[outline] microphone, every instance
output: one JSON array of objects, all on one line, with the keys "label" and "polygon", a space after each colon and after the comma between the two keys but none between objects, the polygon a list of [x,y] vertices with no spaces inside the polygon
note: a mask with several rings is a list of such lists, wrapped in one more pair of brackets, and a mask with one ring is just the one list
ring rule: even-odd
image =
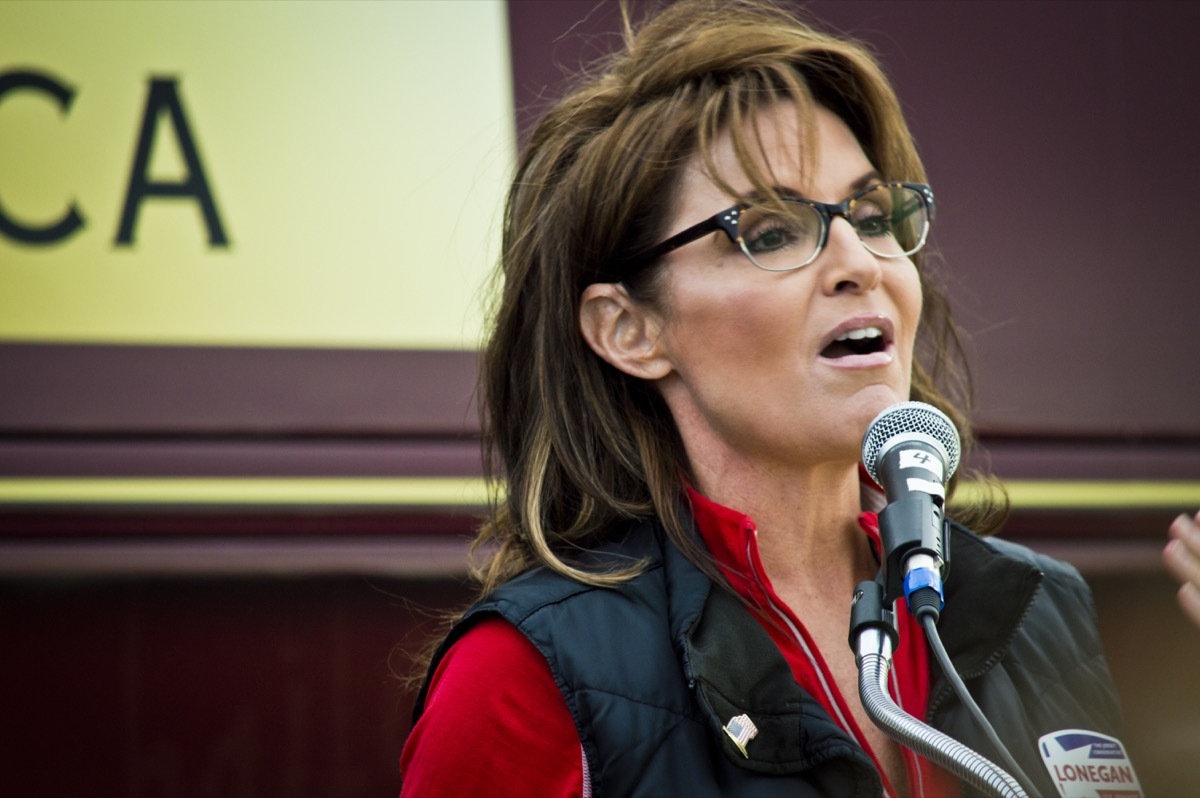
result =
[{"label": "microphone", "polygon": [[949,564],[949,537],[943,515],[946,486],[960,464],[961,444],[957,429],[946,415],[929,404],[909,401],[886,408],[868,426],[862,442],[862,461],[871,477],[883,487],[888,503],[878,515],[882,545],[880,574],[875,579],[858,584],[852,601],[850,644],[855,653],[862,703],[872,721],[893,739],[941,765],[978,788],[1006,798],[1027,798],[1023,785],[1008,772],[952,738],[905,713],[888,695],[888,675],[892,653],[899,641],[893,613],[887,610],[903,594],[910,613],[917,618],[949,682],[1012,771],[1029,781],[971,697],[939,639],[936,624],[944,604],[942,581]]},{"label": "microphone", "polygon": [[878,515],[883,549],[884,601],[890,603],[904,595],[914,616],[924,612],[939,613],[943,605],[942,581],[949,564],[948,539],[945,533],[943,512],[947,484],[959,465],[961,446],[958,432],[952,421],[938,409],[926,403],[908,401],[886,408],[868,426],[862,441],[862,460],[870,476],[884,488],[888,504]]}]

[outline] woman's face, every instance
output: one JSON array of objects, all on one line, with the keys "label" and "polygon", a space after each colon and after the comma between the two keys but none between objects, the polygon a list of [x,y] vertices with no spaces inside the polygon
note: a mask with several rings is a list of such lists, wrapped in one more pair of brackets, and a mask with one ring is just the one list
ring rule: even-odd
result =
[{"label": "woman's face", "polygon": [[[857,462],[861,437],[870,420],[885,407],[908,398],[914,343],[922,302],[918,273],[910,258],[882,259],[867,251],[846,219],[834,217],[824,249],[812,263],[791,272],[768,272],[755,267],[723,233],[714,233],[670,253],[665,257],[660,346],[671,367],[658,384],[683,436],[690,458],[736,457],[769,468]],[[758,124],[768,169],[782,193],[837,204],[865,184],[881,180],[847,125],[825,108],[817,108],[811,174],[801,171],[794,106],[780,103],[759,113]],[[701,156],[694,154],[678,185],[677,201],[665,230],[668,236],[728,207],[732,200],[706,176]],[[753,186],[739,167],[728,135],[718,141],[714,154],[720,174],[739,192],[749,192]],[[853,349],[837,339],[864,333],[877,344]]]}]

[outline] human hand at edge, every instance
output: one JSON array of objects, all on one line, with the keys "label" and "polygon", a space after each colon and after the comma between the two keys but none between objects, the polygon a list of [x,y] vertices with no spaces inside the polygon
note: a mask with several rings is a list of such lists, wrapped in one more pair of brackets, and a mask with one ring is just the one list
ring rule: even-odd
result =
[{"label": "human hand at edge", "polygon": [[1195,516],[1189,517],[1185,513],[1176,518],[1169,527],[1170,540],[1163,551],[1163,561],[1169,573],[1182,584],[1177,594],[1177,599],[1185,614],[1200,627],[1200,511]]}]

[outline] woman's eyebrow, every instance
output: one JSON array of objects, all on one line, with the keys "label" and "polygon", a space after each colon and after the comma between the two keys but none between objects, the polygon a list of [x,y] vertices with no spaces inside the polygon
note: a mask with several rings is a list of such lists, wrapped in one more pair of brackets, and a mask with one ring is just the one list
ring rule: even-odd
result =
[{"label": "woman's eyebrow", "polygon": [[[851,194],[861,190],[872,184],[883,180],[883,176],[876,170],[872,170],[848,184]],[[805,194],[791,187],[776,185],[771,187],[771,190],[780,196],[807,198]],[[762,192],[752,191],[739,196],[741,201],[753,204],[763,199]]]},{"label": "woman's eyebrow", "polygon": [[883,181],[883,176],[878,171],[873,169],[851,184],[852,191],[858,191],[873,183]]}]

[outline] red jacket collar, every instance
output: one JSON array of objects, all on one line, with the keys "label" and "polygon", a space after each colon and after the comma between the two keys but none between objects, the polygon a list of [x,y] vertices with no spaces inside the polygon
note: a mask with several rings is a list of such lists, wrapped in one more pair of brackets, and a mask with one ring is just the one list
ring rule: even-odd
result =
[{"label": "red jacket collar", "polygon": [[[723,574],[736,592],[757,606],[763,607],[775,596],[759,555],[756,524],[748,515],[712,501],[688,485],[687,490],[696,523],[702,538]],[[877,509],[883,506],[883,493],[869,478],[864,470],[860,470],[863,492],[864,511],[858,516],[859,527],[869,539],[876,558],[879,559],[880,543]]]}]

